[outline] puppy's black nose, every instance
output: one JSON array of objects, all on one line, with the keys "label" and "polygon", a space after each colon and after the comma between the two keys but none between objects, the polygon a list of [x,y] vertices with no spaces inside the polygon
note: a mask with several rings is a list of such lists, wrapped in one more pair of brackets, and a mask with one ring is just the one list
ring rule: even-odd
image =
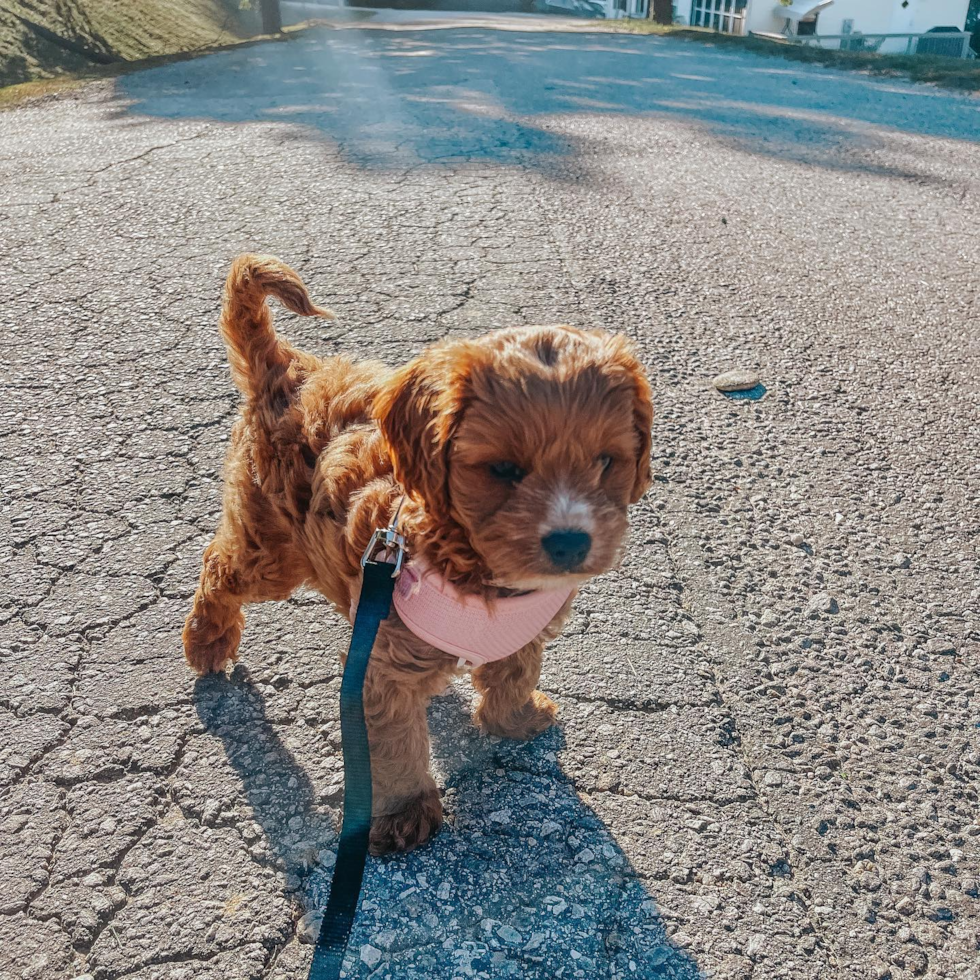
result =
[{"label": "puppy's black nose", "polygon": [[582,530],[562,529],[550,533],[542,538],[542,546],[554,564],[564,570],[573,570],[583,563],[591,548],[591,536]]}]

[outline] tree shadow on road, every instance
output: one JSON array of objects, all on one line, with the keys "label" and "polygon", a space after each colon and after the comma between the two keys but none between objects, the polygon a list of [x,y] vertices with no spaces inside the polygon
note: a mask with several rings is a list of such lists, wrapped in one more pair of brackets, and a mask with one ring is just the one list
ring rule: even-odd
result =
[{"label": "tree shadow on road", "polygon": [[[558,728],[527,744],[485,738],[473,728],[463,698],[454,690],[434,702],[429,716],[436,764],[445,777],[448,824],[430,844],[411,854],[369,861],[360,911],[350,946],[347,977],[371,977],[383,957],[385,975],[409,978],[486,976],[549,980],[559,977],[670,977],[692,980],[700,975],[693,957],[670,942],[653,898],[604,824],[580,798],[560,767],[557,756],[565,741]],[[335,836],[328,826],[336,819],[317,792],[312,779],[281,740],[281,730],[268,720],[263,695],[241,670],[231,677],[200,680],[194,690],[198,713],[206,729],[222,739],[252,813],[285,870],[299,879],[299,899],[309,909],[323,908],[328,897]],[[309,870],[296,858],[296,834],[332,841],[320,854],[321,863]]]},{"label": "tree shadow on road", "polygon": [[587,119],[600,116],[677,119],[689,126],[692,141],[709,135],[751,155],[774,156],[812,166],[922,180],[927,146],[903,138],[898,146],[901,163],[883,160],[877,151],[896,148],[892,141],[909,135],[980,140],[974,108],[967,99],[930,88],[811,67],[786,66],[758,56],[714,51],[690,42],[613,35],[522,33],[461,28],[438,31],[349,30],[313,32],[292,43],[246,48],[122,77],[117,84],[121,114],[240,123],[261,121],[284,124],[293,139],[326,139],[349,164],[374,171],[401,171],[415,166],[448,167],[480,162],[536,168],[560,178],[582,179],[592,155],[617,137],[590,127]]}]

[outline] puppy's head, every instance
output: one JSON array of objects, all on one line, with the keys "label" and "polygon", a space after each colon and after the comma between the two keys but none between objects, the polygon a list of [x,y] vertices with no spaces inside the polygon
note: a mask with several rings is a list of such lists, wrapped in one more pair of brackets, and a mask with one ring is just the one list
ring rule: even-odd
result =
[{"label": "puppy's head", "polygon": [[519,589],[544,588],[579,582],[608,569],[617,562],[627,527],[627,505],[638,500],[649,485],[652,407],[646,375],[623,337],[562,327],[501,330],[480,340],[449,342],[436,346],[394,374],[378,395],[374,410],[390,452],[396,477],[408,493],[423,503],[430,522],[458,525],[497,586]]}]

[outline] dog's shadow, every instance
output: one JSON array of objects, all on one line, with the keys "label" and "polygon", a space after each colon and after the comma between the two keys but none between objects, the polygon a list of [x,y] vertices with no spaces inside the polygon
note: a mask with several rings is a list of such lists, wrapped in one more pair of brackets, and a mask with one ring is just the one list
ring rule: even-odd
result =
[{"label": "dog's shadow", "polygon": [[[444,776],[447,825],[428,845],[410,854],[369,861],[344,977],[508,977],[544,980],[559,977],[670,977],[692,980],[700,973],[691,955],[670,944],[655,903],[605,825],[579,797],[557,762],[565,740],[559,727],[527,744],[484,737],[471,726],[469,707],[455,688],[433,702],[430,715],[435,767]],[[198,713],[206,729],[221,738],[269,847],[306,910],[323,908],[328,897],[335,842],[333,800],[317,794],[310,779],[267,718],[264,696],[240,668],[232,677],[202,680],[194,691]],[[309,860],[309,843],[295,839],[299,835],[320,840],[319,862]]]}]

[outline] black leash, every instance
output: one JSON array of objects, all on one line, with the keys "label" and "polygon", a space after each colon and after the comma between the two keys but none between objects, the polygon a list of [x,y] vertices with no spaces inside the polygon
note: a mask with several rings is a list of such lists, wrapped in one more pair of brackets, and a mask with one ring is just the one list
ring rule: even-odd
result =
[{"label": "black leash", "polygon": [[[404,542],[396,530],[397,515],[387,531],[376,531],[362,560],[363,581],[341,686],[340,707],[345,787],[343,821],[328,903],[324,914],[309,974],[309,980],[339,980],[344,957],[358,904],[369,841],[372,810],[372,787],[369,746],[363,706],[363,688],[367,667],[380,625],[390,612],[395,579],[401,566]],[[395,565],[373,559],[377,548],[396,553]]]}]

